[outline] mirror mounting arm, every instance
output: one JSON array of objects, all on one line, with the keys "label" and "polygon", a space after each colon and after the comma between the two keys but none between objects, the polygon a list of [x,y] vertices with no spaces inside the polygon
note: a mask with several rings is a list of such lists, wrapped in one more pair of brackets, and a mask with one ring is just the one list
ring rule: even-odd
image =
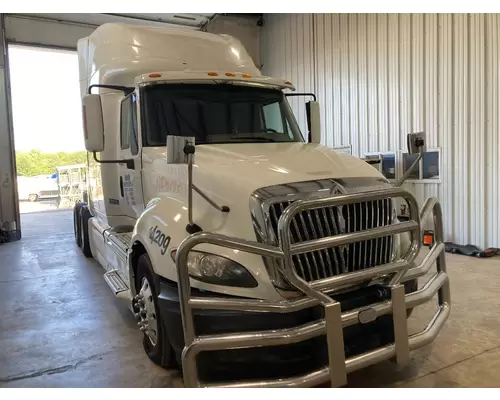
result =
[{"label": "mirror mounting arm", "polygon": [[171,135],[167,135],[167,164],[178,164],[187,165],[188,169],[188,186],[187,190],[188,204],[187,210],[188,214],[188,223],[185,230],[190,234],[202,231],[202,228],[193,222],[193,191],[195,191],[214,208],[221,212],[226,213],[231,212],[228,206],[220,206],[211,199],[197,187],[193,184],[193,168],[195,152],[195,138]]},{"label": "mirror mounting arm", "polygon": [[221,212],[226,213],[230,212],[230,208],[227,206],[220,206],[218,205],[205,194],[193,183],[192,186],[193,189],[214,208]]},{"label": "mirror mounting arm", "polygon": [[183,149],[184,153],[188,158],[188,219],[189,223],[186,227],[186,231],[190,234],[202,231],[201,227],[194,223],[192,215],[193,191],[194,190],[205,200],[213,207],[218,210],[222,212],[227,213],[231,210],[226,206],[219,206],[198,188],[194,185],[192,173],[193,169],[193,156],[195,152],[195,146],[191,144],[186,144]]},{"label": "mirror mounting arm", "polygon": [[408,178],[413,171],[423,158],[423,155],[426,150],[426,145],[424,137],[424,132],[420,132],[416,133],[411,133],[407,135],[407,140],[408,154],[418,154],[417,158],[407,170],[401,178],[395,183],[394,187],[400,187]]},{"label": "mirror mounting arm", "polygon": [[192,206],[193,198],[192,200],[193,181],[192,177],[193,163],[193,156],[195,152],[195,146],[191,144],[186,144],[183,149],[184,153],[188,158],[188,224],[186,227],[186,231],[190,234],[196,233],[202,231],[202,228],[193,222],[192,210]]},{"label": "mirror mounting arm", "polygon": [[400,187],[405,182],[423,157],[423,153],[421,152],[420,151],[416,160],[415,160],[405,173],[394,185],[394,187]]},{"label": "mirror mounting arm", "polygon": [[96,152],[93,152],[93,157],[96,162],[102,164],[118,164],[116,163],[126,164],[127,168],[132,170],[135,169],[135,164],[133,159],[117,160],[98,160]]}]

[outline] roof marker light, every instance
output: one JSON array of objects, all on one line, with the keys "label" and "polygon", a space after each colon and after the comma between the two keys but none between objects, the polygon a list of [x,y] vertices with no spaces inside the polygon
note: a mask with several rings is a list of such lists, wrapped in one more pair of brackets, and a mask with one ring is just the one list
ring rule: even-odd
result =
[{"label": "roof marker light", "polygon": [[216,72],[208,72],[208,75],[211,76],[217,76],[220,75]]},{"label": "roof marker light", "polygon": [[292,85],[293,86],[292,82],[288,81],[284,81],[285,84],[288,85]]},{"label": "roof marker light", "polygon": [[161,76],[161,74],[157,73],[153,73],[149,74],[149,77],[152,78],[160,78]]},{"label": "roof marker light", "polygon": [[250,78],[253,76],[249,74],[244,73],[246,74],[242,74],[242,77],[245,78]]},{"label": "roof marker light", "polygon": [[234,77],[237,75],[234,73],[230,72],[226,72],[225,75],[229,77]]}]

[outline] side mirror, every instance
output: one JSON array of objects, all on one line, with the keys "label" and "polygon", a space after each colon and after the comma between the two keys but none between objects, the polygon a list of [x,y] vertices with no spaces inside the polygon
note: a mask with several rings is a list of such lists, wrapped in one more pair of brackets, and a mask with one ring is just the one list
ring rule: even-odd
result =
[{"label": "side mirror", "polygon": [[[189,164],[189,155],[190,153],[194,159],[194,155],[195,138],[193,137],[174,136],[168,135],[167,138],[167,164]],[[192,162],[194,162],[193,158]]]},{"label": "side mirror", "polygon": [[88,94],[83,97],[82,106],[83,104],[83,115],[84,135],[85,147],[88,152],[100,152],[104,150],[104,133],[102,109],[100,94]]},{"label": "side mirror", "polygon": [[318,101],[311,101],[306,103],[306,107],[307,123],[309,134],[308,143],[314,143],[321,144],[320,107]]},{"label": "side mirror", "polygon": [[425,138],[424,132],[421,132],[417,133],[411,133],[407,135],[407,142],[408,154],[412,155],[413,154],[417,154],[424,153],[426,150]]}]

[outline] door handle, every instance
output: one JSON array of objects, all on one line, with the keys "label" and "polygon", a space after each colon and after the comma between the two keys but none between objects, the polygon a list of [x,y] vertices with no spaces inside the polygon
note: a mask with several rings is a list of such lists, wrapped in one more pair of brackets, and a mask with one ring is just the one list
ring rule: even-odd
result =
[{"label": "door handle", "polygon": [[120,189],[121,197],[124,197],[123,179],[122,175],[121,177],[120,175]]}]

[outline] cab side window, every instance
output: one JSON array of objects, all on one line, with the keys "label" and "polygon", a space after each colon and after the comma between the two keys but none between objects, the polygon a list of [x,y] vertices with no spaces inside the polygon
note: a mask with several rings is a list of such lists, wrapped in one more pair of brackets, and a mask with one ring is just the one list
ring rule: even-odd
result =
[{"label": "cab side window", "polygon": [[138,151],[137,115],[136,94],[131,94],[124,99],[121,104],[121,112],[120,135],[121,150],[130,149],[132,155],[138,155]]}]

